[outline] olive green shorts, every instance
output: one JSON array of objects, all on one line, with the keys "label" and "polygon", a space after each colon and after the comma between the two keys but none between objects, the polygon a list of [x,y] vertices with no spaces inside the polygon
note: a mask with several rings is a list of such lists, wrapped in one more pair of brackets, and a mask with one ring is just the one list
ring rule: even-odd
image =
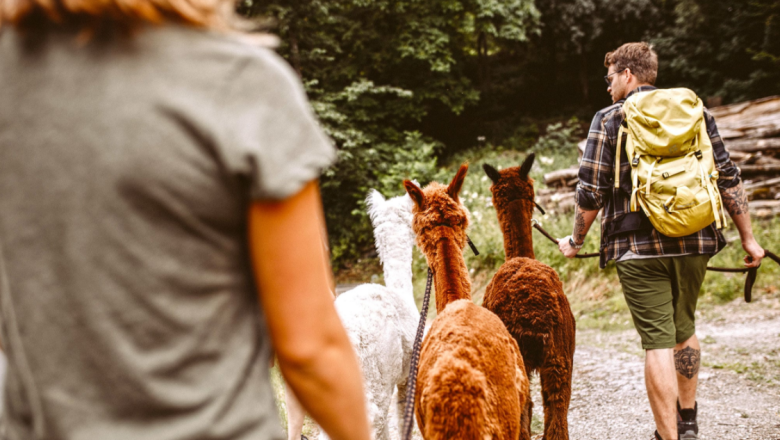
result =
[{"label": "olive green shorts", "polygon": [[641,337],[643,349],[657,349],[672,348],[678,343],[683,342],[695,334],[695,313],[698,296],[706,271],[710,255],[687,255],[683,256],[624,260],[616,264],[623,291],[636,328]]}]

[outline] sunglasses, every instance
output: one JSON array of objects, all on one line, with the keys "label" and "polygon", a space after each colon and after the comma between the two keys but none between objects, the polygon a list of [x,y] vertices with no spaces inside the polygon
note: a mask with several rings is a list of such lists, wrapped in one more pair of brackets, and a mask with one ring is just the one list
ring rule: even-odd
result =
[{"label": "sunglasses", "polygon": [[619,73],[621,73],[629,68],[625,68],[620,71],[616,72],[614,72],[611,74],[604,76],[604,79],[608,86],[610,86],[612,85],[612,81],[610,77]]}]

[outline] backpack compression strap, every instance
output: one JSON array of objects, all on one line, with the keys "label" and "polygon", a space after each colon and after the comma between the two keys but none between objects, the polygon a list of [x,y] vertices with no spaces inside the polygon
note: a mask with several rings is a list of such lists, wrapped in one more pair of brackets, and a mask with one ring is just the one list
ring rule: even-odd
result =
[{"label": "backpack compression strap", "polygon": [[[701,180],[708,193],[712,207],[717,229],[721,229],[727,226],[727,220],[720,192],[716,187],[719,174],[716,168],[709,176],[704,169],[701,162],[703,157],[700,149],[695,155],[699,162],[699,166],[701,171]],[[706,124],[702,122],[697,141],[701,146],[703,136],[709,136],[706,130]],[[718,202],[722,208],[718,211]],[[714,150],[710,152],[714,155]]]},{"label": "backpack compression strap", "polygon": [[628,133],[626,132],[627,126],[625,119],[624,119],[619,128],[617,141],[616,156],[614,171],[615,172],[614,185],[615,189],[620,187],[620,170],[621,152],[622,146],[627,145],[627,139]]}]

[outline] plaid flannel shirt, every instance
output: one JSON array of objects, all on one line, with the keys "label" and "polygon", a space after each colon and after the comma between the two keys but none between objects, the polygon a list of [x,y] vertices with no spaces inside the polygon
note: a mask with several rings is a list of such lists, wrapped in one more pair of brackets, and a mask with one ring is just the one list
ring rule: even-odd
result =
[{"label": "plaid flannel shirt", "polygon": [[[576,192],[576,204],[585,210],[595,210],[604,209],[601,222],[602,232],[600,247],[600,267],[604,268],[609,260],[617,260],[629,250],[639,255],[659,256],[681,254],[717,254],[726,244],[725,240],[714,224],[688,236],[674,238],[665,236],[653,229],[622,234],[608,238],[604,232],[610,223],[629,211],[630,195],[619,188],[614,188],[614,167],[618,130],[624,119],[624,114],[622,109],[623,99],[597,113],[592,121],[579,172],[579,181]],[[715,121],[709,112],[705,109],[704,113],[707,131],[712,143],[716,167],[719,172],[718,186],[721,191],[736,186],[740,181],[740,171],[732,161],[719,135]],[[630,167],[627,155],[623,146],[620,165],[620,182],[631,182]],[[641,86],[631,92],[628,96],[640,92],[655,90],[653,86]]]}]

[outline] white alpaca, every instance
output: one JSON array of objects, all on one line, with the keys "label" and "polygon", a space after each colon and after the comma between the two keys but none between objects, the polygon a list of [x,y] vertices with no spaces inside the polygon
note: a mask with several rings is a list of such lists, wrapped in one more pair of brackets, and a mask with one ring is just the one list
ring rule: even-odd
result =
[{"label": "white alpaca", "polygon": [[[371,190],[367,198],[368,212],[374,227],[375,243],[383,267],[386,286],[375,284],[364,284],[340,295],[335,302],[337,311],[355,349],[362,367],[369,416],[376,440],[389,440],[397,437],[400,430],[390,416],[392,404],[402,405],[406,395],[406,385],[413,343],[419,318],[419,312],[414,301],[412,282],[412,253],[414,237],[411,227],[412,217],[412,202],[408,194],[386,200],[377,190]],[[393,402],[396,386],[398,391],[397,402]],[[401,407],[397,414],[404,413]]]}]

